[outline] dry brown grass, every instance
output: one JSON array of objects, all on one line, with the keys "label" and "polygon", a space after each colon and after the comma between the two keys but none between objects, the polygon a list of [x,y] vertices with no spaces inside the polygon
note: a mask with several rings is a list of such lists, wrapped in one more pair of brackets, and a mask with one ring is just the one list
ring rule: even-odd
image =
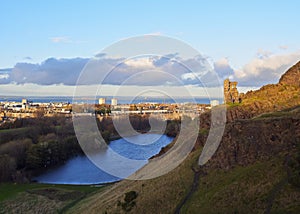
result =
[{"label": "dry brown grass", "polygon": [[2,202],[0,205],[0,213],[57,213],[59,209],[63,207],[67,202],[58,201],[56,200],[52,200],[45,196],[24,192],[20,194],[16,197],[16,198]]}]

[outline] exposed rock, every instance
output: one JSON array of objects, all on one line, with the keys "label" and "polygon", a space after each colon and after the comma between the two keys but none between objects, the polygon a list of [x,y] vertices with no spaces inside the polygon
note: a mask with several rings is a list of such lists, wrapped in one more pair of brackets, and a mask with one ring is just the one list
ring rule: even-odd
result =
[{"label": "exposed rock", "polygon": [[299,62],[292,67],[284,74],[282,76],[279,81],[280,85],[281,84],[291,85],[299,87],[300,85],[300,62]]},{"label": "exposed rock", "polygon": [[[228,105],[227,112],[227,122],[223,137],[219,147],[217,151],[209,162],[206,167],[229,169],[236,165],[240,165],[244,166],[253,163],[257,160],[267,159],[283,151],[287,151],[294,148],[296,144],[300,142],[300,61],[284,74],[282,76],[278,84],[271,84],[264,86],[258,90],[249,92],[244,96],[243,103],[239,105]],[[201,124],[201,129],[209,130],[210,126],[210,112],[201,115],[200,121],[207,121]],[[200,146],[206,142],[205,136],[200,136]]]},{"label": "exposed rock", "polygon": [[237,120],[227,124],[221,143],[217,151],[209,162],[208,162],[206,167],[229,169],[237,165],[245,166],[253,163],[258,160],[265,160],[284,152],[288,152],[296,147],[296,145],[300,143],[300,108],[288,115],[289,116],[264,118],[245,120]]},{"label": "exposed rock", "polygon": [[246,93],[243,99],[243,103],[241,105],[233,106],[228,106],[227,115],[227,121],[231,122],[237,119],[248,119],[259,115],[265,113],[279,111],[290,108],[300,105],[300,62],[289,69],[286,73],[282,75],[278,84],[270,84],[264,86],[258,90],[254,91],[250,91]]}]

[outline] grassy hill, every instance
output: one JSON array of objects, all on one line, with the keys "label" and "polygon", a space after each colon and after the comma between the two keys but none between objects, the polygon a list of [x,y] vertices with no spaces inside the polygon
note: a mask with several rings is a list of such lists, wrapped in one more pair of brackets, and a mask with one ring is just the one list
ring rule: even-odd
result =
[{"label": "grassy hill", "polygon": [[[300,213],[300,201],[299,176],[300,166],[299,162],[300,156],[300,135],[293,137],[290,141],[273,142],[271,139],[270,143],[258,142],[252,146],[249,141],[231,136],[230,143],[224,144],[228,140],[228,136],[223,139],[222,144],[215,155],[205,168],[198,170],[201,171],[198,180],[199,184],[191,196],[182,207],[180,213],[264,213],[270,211],[273,213],[279,213],[283,212],[296,213]],[[189,192],[195,182],[194,172],[197,167],[197,163],[201,148],[191,153],[184,163],[166,175],[151,180],[137,181],[131,181],[125,180],[111,186],[106,187],[104,191],[87,198],[83,200],[74,207],[70,209],[70,213],[174,213],[177,207]],[[249,124],[255,123],[257,129],[261,130],[268,124],[280,124],[282,131],[287,133],[290,127],[284,125],[284,121],[291,119],[299,122],[300,116],[300,109],[297,108],[298,114],[291,112],[283,115],[257,118],[243,121],[245,124],[245,128],[242,132],[249,128]],[[132,191],[137,192],[137,197],[129,210],[126,210],[125,200],[126,194]],[[236,141],[240,145],[239,152],[236,154],[241,157],[234,161],[232,145]],[[268,137],[272,138],[272,130],[271,130]],[[298,134],[300,133],[300,128],[297,128]],[[269,134],[265,133],[262,138]],[[269,146],[273,148],[268,151]],[[247,155],[247,152],[252,153]]]},{"label": "grassy hill", "polygon": [[64,185],[40,184],[35,183],[27,184],[1,183],[0,186],[0,213],[61,213],[65,211],[70,207],[74,206],[79,200],[81,200],[88,195],[92,194],[97,191],[101,191],[101,187],[84,186]]},{"label": "grassy hill", "polygon": [[[204,124],[199,131],[200,134],[195,149],[181,165],[167,174],[150,180],[136,181],[124,180],[111,186],[106,187],[102,192],[86,198],[68,211],[72,213],[213,213],[300,213],[300,107],[299,62],[283,76],[278,84],[264,86],[260,90],[247,93],[244,98],[242,104],[228,106],[227,116],[228,122],[220,146],[210,161],[203,167],[198,167],[197,161],[204,144],[209,123]],[[205,113],[201,121],[209,121],[210,115]],[[151,170],[151,165],[145,167]],[[185,141],[189,140],[187,135]]]}]

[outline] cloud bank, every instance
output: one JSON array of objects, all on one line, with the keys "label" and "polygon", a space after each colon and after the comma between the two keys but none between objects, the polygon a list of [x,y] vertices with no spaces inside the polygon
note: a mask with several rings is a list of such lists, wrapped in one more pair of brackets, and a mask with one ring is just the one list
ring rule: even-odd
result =
[{"label": "cloud bank", "polygon": [[[81,84],[79,85],[99,84],[124,85],[150,86],[163,85],[172,85],[176,86],[181,85],[200,85],[203,83],[213,85],[217,85],[216,78],[218,76],[213,77],[213,70],[206,60],[200,56],[196,56],[190,59],[181,59],[175,54],[169,54],[165,56],[146,56],[129,59],[119,58],[106,58],[104,54],[100,54],[91,60],[87,58],[58,59],[54,58],[50,58],[39,64],[29,63],[17,63],[9,72],[3,73],[0,72],[0,84],[6,84],[10,83],[19,84],[24,84],[31,83],[41,85],[51,85],[55,84],[72,85]],[[77,82],[81,72],[89,70],[90,74],[85,77],[84,81]]]},{"label": "cloud bank", "polygon": [[9,74],[9,78],[6,81],[6,83],[10,82],[11,83],[22,84],[29,83],[33,83],[41,85],[63,84],[68,85],[73,85],[75,84],[80,73],[84,66],[88,61],[88,59],[81,58],[65,59],[61,59],[49,58],[40,64],[26,63],[17,63],[14,67]]},{"label": "cloud bank", "polygon": [[237,69],[232,67],[226,58],[214,62],[212,67],[203,56],[195,56],[194,58],[184,59],[179,58],[177,52],[163,56],[149,56],[138,57],[130,59],[118,58],[106,58],[105,54],[96,55],[93,60],[86,58],[80,58],[62,59],[50,58],[41,63],[36,64],[32,63],[18,63],[11,69],[0,69],[0,84],[11,84],[18,85],[22,84],[53,85],[60,85],[73,86],[77,84],[77,80],[84,68],[92,70],[91,75],[88,75],[79,85],[103,84],[110,85],[160,86],[179,86],[186,85],[200,87],[213,87],[220,86],[226,77],[239,82],[239,86],[244,87],[258,87],[270,83],[276,83],[285,71],[300,59],[300,52],[278,55],[274,55],[267,51],[259,50],[257,57],[241,68]]},{"label": "cloud bank", "polygon": [[288,70],[291,66],[297,63],[300,59],[300,52],[293,53],[281,55],[273,55],[269,53],[265,53],[263,56],[259,56],[244,66],[243,68],[234,70],[233,78],[239,81],[239,85],[246,86],[260,86],[271,83],[277,83],[282,74]]}]

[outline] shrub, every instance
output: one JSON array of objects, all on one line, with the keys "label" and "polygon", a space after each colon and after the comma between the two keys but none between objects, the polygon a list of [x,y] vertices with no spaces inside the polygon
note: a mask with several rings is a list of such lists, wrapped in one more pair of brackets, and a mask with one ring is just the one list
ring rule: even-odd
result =
[{"label": "shrub", "polygon": [[4,154],[6,155],[0,155],[0,181],[3,182],[11,181],[12,179],[12,174],[15,173],[16,170],[16,166],[14,158],[10,157],[11,156]]},{"label": "shrub", "polygon": [[25,139],[23,140],[19,140],[11,141],[0,146],[0,155],[2,155],[6,154],[15,159],[17,168],[19,169],[25,167],[26,154],[28,149],[32,143],[31,139]]},{"label": "shrub", "polygon": [[133,191],[132,191],[125,193],[125,196],[124,201],[128,203],[129,203],[136,199],[138,195],[137,192]]},{"label": "shrub", "polygon": [[137,197],[138,195],[136,191],[132,191],[125,193],[125,195],[124,202],[123,203],[119,201],[118,202],[118,206],[120,206],[121,205],[123,210],[127,212],[129,212],[136,204],[136,202],[134,201]]}]

